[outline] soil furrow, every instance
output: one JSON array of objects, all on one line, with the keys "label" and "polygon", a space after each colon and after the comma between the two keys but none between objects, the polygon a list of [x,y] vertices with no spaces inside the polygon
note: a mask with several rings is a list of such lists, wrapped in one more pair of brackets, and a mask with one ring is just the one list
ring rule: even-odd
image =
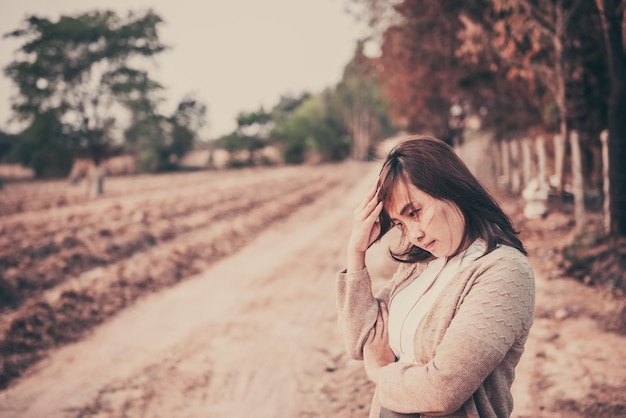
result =
[{"label": "soil furrow", "polygon": [[0,387],[4,387],[42,357],[51,348],[81,338],[87,330],[107,319],[142,295],[171,285],[204,269],[217,260],[235,252],[266,228],[302,206],[311,202],[338,184],[341,176],[335,175],[303,185],[287,193],[270,194],[271,197],[256,205],[244,205],[231,216],[215,219],[203,227],[166,242],[159,242],[151,249],[142,251],[122,260],[85,273],[60,285],[38,297],[34,297],[15,311],[7,314],[2,319],[0,349],[2,360],[0,372]]}]

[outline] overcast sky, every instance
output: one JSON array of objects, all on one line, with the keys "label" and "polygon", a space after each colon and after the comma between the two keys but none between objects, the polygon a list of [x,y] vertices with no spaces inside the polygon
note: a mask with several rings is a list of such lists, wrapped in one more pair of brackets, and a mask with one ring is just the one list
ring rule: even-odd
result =
[{"label": "overcast sky", "polygon": [[[21,26],[25,17],[32,14],[57,20],[59,15],[109,8],[123,15],[129,10],[143,11],[151,8],[164,19],[165,23],[160,27],[160,39],[171,48],[157,57],[157,66],[147,67],[153,77],[165,86],[167,99],[162,111],[170,114],[178,102],[186,93],[192,93],[207,105],[209,127],[205,135],[212,138],[231,131],[235,126],[235,117],[241,111],[254,111],[261,105],[270,108],[278,101],[280,95],[289,93],[298,94],[304,91],[316,93],[334,85],[340,80],[343,68],[352,55],[357,39],[364,34],[363,27],[344,11],[347,0],[76,0],[0,0],[0,32],[4,34]],[[10,114],[10,97],[16,92],[11,82],[1,73],[0,78],[0,128],[15,132],[15,127],[7,123]],[[3,70],[14,58],[14,52],[20,45],[15,39],[0,39],[0,66]]]}]

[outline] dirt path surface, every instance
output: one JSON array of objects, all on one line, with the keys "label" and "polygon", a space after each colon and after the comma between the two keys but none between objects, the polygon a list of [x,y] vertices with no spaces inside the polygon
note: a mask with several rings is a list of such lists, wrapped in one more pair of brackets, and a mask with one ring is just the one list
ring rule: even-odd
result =
[{"label": "dirt path surface", "polygon": [[[158,292],[146,294],[82,336],[79,341],[46,350],[46,355],[0,393],[0,417],[366,417],[373,386],[366,380],[361,363],[347,359],[336,324],[335,295],[335,273],[343,267],[353,209],[376,177],[378,164],[342,164],[341,181],[298,206],[291,206],[288,216],[273,220],[272,227],[261,230],[230,256],[220,258],[191,277]],[[517,201],[505,200],[505,208],[524,231],[523,235],[537,276],[537,316],[514,386],[515,405],[514,417],[626,417],[626,336],[608,331],[604,325],[624,304],[606,292],[563,277],[558,265],[562,247],[572,235],[570,218],[556,213],[534,223],[523,221]],[[377,287],[395,268],[386,256],[387,241],[368,253],[368,265]]]}]

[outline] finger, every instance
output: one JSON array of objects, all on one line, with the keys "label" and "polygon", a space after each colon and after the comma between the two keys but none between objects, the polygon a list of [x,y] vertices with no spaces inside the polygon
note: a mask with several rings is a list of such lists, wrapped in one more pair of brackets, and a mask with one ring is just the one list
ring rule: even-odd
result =
[{"label": "finger", "polygon": [[382,202],[379,202],[376,197],[373,197],[364,207],[360,208],[360,212],[361,212],[363,218],[370,218],[375,212],[375,216],[379,216],[378,215],[382,209]]},{"label": "finger", "polygon": [[[368,193],[366,197],[361,203],[357,209],[357,210],[361,211],[370,212],[377,202],[376,190],[374,190],[373,189],[374,193]],[[371,189],[370,192],[372,192],[372,190]]]},{"label": "finger", "polygon": [[368,197],[370,198],[376,194],[378,190],[378,186],[379,185],[375,184],[368,190]]},{"label": "finger", "polygon": [[387,304],[383,301],[381,301],[380,304],[381,311],[383,320],[386,320],[388,317],[389,312]]},{"label": "finger", "polygon": [[381,310],[379,309],[376,323],[377,335],[379,338],[383,336],[385,325],[383,321]]},{"label": "finger", "polygon": [[388,316],[389,314],[387,305],[383,302],[382,301],[380,305],[381,307],[381,321],[383,325],[383,335],[385,335],[386,330],[388,326]]},{"label": "finger", "polygon": [[374,217],[378,218],[383,208],[383,202],[381,201],[380,203],[379,201],[370,214],[369,217]]},{"label": "finger", "polygon": [[364,213],[363,216],[362,220],[365,222],[373,224],[378,222],[379,217],[382,210],[383,206],[382,202],[380,202],[368,213]]},{"label": "finger", "polygon": [[370,331],[367,337],[365,342],[366,344],[370,344],[373,342],[375,333],[375,325]]},{"label": "finger", "polygon": [[371,210],[379,203],[377,195],[375,195],[371,197],[366,206],[367,209]]},{"label": "finger", "polygon": [[362,207],[365,207],[368,203],[372,201],[372,199],[376,196],[377,192],[377,188],[375,184],[373,187],[369,189],[366,195],[361,204]]}]

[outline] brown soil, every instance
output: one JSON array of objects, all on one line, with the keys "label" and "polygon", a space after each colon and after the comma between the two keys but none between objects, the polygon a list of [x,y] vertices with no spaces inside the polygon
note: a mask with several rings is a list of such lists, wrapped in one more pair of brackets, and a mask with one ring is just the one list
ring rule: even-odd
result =
[{"label": "brown soil", "polygon": [[[65,199],[67,204],[47,210],[45,204],[18,203],[28,194],[12,192],[10,207],[23,209],[0,218],[0,273],[4,287],[0,331],[1,374],[0,417],[365,417],[373,388],[364,375],[361,363],[347,359],[337,327],[334,294],[335,273],[343,267],[352,211],[374,179],[378,165],[374,163],[347,163],[314,167],[295,167],[113,179],[106,184],[113,192],[98,200]],[[537,277],[537,315],[514,385],[515,417],[626,417],[626,335],[626,304],[620,289],[618,243],[604,243],[592,233],[577,238],[570,215],[554,211],[541,220],[523,220],[521,202],[511,197],[502,197],[503,205],[521,231]],[[395,237],[390,237],[367,254],[375,286],[381,286],[394,268],[385,251]],[[76,195],[70,185],[47,183],[38,185],[60,201],[66,188]],[[16,185],[36,196],[38,183]],[[590,231],[597,222],[598,214],[590,214]]]}]

